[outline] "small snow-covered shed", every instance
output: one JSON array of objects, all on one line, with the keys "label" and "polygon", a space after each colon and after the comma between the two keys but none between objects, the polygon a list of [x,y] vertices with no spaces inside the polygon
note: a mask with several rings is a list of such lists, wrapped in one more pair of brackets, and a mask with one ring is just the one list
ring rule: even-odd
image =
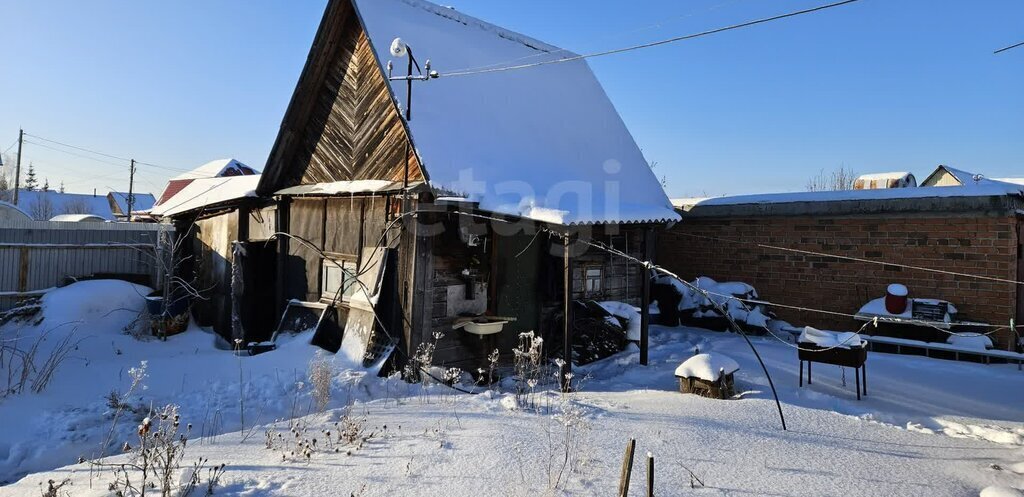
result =
[{"label": "small snow-covered shed", "polygon": [[[241,304],[241,288],[234,284],[232,278],[238,268],[252,275],[273,273],[273,256],[258,258],[259,246],[250,250],[238,244],[259,239],[265,241],[273,231],[274,210],[266,208],[267,200],[258,198],[255,191],[261,177],[251,169],[233,160],[211,162],[170,182],[162,197],[162,202],[152,207],[149,215],[174,224],[178,236],[179,260],[184,261],[177,269],[178,276],[203,290],[203,299],[193,300],[192,315],[199,324],[213,327],[216,332],[228,339],[243,338],[239,323],[232,321],[233,306]],[[239,308],[238,313],[243,324],[275,321],[272,305],[249,305],[251,298],[244,309]],[[248,294],[254,297],[263,292],[273,292],[273,285],[267,282],[257,283],[250,278],[251,285]],[[248,262],[249,255],[257,257],[255,262]],[[256,342],[266,337],[250,336]],[[259,272],[255,266],[263,266]],[[213,177],[200,177],[209,174]]]},{"label": "small snow-covered shed", "polygon": [[729,357],[719,353],[701,353],[693,356],[682,363],[675,371],[675,375],[679,381],[681,393],[692,393],[710,398],[725,399],[732,397],[735,393],[734,373],[741,368],[736,361]]},{"label": "small snow-covered shed", "polygon": [[[619,115],[584,59],[487,74],[465,74],[465,69],[507,65],[509,60],[553,61],[573,53],[424,0],[330,0],[267,163],[257,192],[277,199],[279,228],[292,236],[278,239],[278,306],[291,299],[330,304],[343,334],[360,333],[367,347],[378,338],[398,341],[399,360],[443,332],[434,361],[476,370],[484,352],[477,337],[451,327],[461,313],[514,317],[493,339],[500,350],[514,348],[519,331],[537,330],[549,344],[561,343],[566,293],[573,299],[615,300],[647,310],[645,270],[580,242],[564,246],[563,238],[598,242],[649,260],[655,229],[679,218]],[[336,291],[352,279],[345,274],[381,263],[385,277],[356,291],[393,292],[370,312],[349,304],[352,296]],[[406,75],[412,56],[422,70],[428,58],[440,77],[414,81],[388,79]],[[568,293],[562,275],[569,265]]]}]

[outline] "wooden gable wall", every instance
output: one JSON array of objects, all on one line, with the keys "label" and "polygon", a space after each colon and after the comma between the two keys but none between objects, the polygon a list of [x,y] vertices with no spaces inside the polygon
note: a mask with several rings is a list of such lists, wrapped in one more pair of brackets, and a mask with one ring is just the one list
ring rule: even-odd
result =
[{"label": "wooden gable wall", "polygon": [[331,0],[306,66],[295,92],[264,175],[266,181],[259,186],[262,193],[299,184],[365,179],[403,181],[408,160],[409,181],[421,181],[424,176],[386,81],[362,25],[348,0]]}]

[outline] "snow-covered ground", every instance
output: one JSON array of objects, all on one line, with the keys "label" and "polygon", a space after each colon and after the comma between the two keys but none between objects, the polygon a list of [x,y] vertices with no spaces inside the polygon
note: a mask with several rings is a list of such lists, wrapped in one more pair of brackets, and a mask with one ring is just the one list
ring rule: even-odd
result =
[{"label": "snow-covered ground", "polygon": [[[0,480],[18,480],[0,489],[0,496],[38,495],[42,481],[72,479],[63,489],[70,495],[107,495],[108,471],[90,475],[88,464],[74,464],[79,457],[95,457],[110,430],[112,414],[103,397],[113,389],[127,390],[130,369],[147,360],[147,388],[132,396],[138,406],[180,404],[183,421],[194,425],[184,462],[189,465],[199,456],[228,466],[215,495],[545,495],[565,453],[566,424],[571,425],[571,453],[579,458],[576,471],[563,474],[562,495],[615,495],[624,445],[631,436],[638,441],[632,494],[641,493],[646,452],[656,457],[656,495],[978,495],[986,486],[1024,487],[1024,378],[1014,365],[987,365],[873,353],[867,363],[868,397],[856,402],[850,370],[844,388],[840,368],[816,364],[813,385],[798,389],[796,350],[770,337],[752,339],[768,365],[781,398],[789,430],[783,433],[765,378],[744,340],[736,335],[684,328],[652,327],[651,365],[641,368],[635,348],[575,371],[583,387],[567,398],[550,391],[535,394],[549,410],[516,409],[511,393],[458,394],[441,385],[426,387],[378,377],[333,358],[337,371],[327,412],[315,413],[307,370],[317,351],[303,334],[291,338],[277,351],[242,359],[217,346],[213,335],[195,327],[164,342],[139,340],[120,332],[135,313],[110,309],[142,307],[138,289],[124,283],[98,282],[74,285],[48,294],[45,320],[37,326],[9,323],[0,328],[0,340],[35,333],[66,321],[81,320],[74,336],[78,346],[42,393],[23,393],[0,400]],[[727,354],[741,365],[735,380],[740,399],[719,401],[678,393],[673,370],[696,351]],[[320,437],[320,446],[308,458],[292,455],[290,446],[266,448],[264,430],[290,435],[288,421],[273,421],[298,415],[308,437]],[[351,400],[351,418],[364,418],[364,446],[327,451],[321,430],[332,430]],[[125,413],[111,445],[133,442],[140,415]],[[244,382],[247,439],[240,431],[239,372]],[[690,470],[705,484],[691,490]],[[51,331],[50,342],[74,326]]]}]

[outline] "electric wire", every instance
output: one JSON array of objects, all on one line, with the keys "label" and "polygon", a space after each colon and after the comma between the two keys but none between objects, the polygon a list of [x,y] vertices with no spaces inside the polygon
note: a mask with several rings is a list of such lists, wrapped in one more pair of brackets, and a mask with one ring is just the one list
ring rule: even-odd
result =
[{"label": "electric wire", "polygon": [[704,31],[657,41],[620,48],[567,57],[551,60],[516,65],[475,70],[462,70],[440,73],[438,77],[450,77],[499,72],[515,70],[592,58],[621,53],[673,43],[751,26],[819,11],[853,3],[860,0],[844,0],[837,2],[831,3],[778,15],[717,28]]},{"label": "electric wire", "polygon": [[[24,135],[57,145],[109,158],[122,161],[129,162],[133,159],[102,152],[70,144],[28,133]],[[136,165],[142,165],[162,169],[183,172],[187,172],[191,170],[186,169],[170,167],[137,160],[135,160]],[[55,150],[63,151],[69,153],[67,151],[46,147]],[[43,146],[42,144],[36,143],[36,145]]]},{"label": "electric wire", "polygon": [[127,162],[131,160],[130,158],[121,157],[81,147],[68,144],[29,133],[25,133],[25,135],[54,144],[74,149],[85,152]]},{"label": "electric wire", "polygon": [[20,140],[16,139],[15,139],[10,146],[5,149],[3,153],[5,154],[9,152],[18,142]]},{"label": "electric wire", "polygon": [[[869,323],[876,322],[911,325],[930,327],[950,335],[970,337],[977,336],[988,336],[996,332],[1006,330],[1010,327],[986,323],[975,323],[971,322],[955,323],[959,326],[970,327],[995,328],[987,333],[974,332],[953,332],[940,327],[951,323],[937,322],[911,318],[903,318],[896,316],[870,316]],[[808,312],[824,314],[861,320],[866,316],[837,311],[785,304],[775,302],[762,299],[745,298],[704,289],[699,289],[700,293],[705,293],[744,304],[763,305],[767,307],[776,307]],[[677,275],[659,266],[641,260],[598,242],[580,240],[581,242],[602,250],[608,251],[642,265],[649,265],[651,269],[681,281],[688,286],[692,286],[692,283],[687,282]],[[1024,325],[1015,325],[1015,328],[1024,327]]]},{"label": "electric wire", "polygon": [[47,149],[63,153],[81,158],[95,161],[100,163],[117,167],[128,167],[130,164],[119,164],[106,160],[58,148],[38,142],[27,140],[25,140],[25,143],[30,144]]},{"label": "electric wire", "polygon": [[[730,0],[712,6],[702,10],[666,19],[650,24],[607,34],[603,37],[619,37],[625,35],[662,27],[666,24],[674,22],[701,14],[719,9],[727,5],[738,3],[741,0]],[[575,55],[569,49],[559,48],[549,51],[537,48],[538,52],[514,58],[482,65],[455,70],[458,72],[477,71],[478,70],[502,66],[524,60],[564,53]]]},{"label": "electric wire", "polygon": [[[284,232],[275,232],[273,237],[281,236],[298,241],[307,248],[313,251],[325,259],[329,260],[347,274],[354,277],[350,280],[359,286],[364,295],[368,300],[372,297],[369,293],[367,286],[358,279],[357,275],[362,273],[353,273],[345,268],[336,260],[330,257],[309,241],[302,237]],[[370,311],[384,335],[394,344],[394,350],[405,356],[407,361],[414,361],[413,357],[409,357],[408,353],[399,346],[400,342],[390,333],[375,311]],[[442,385],[465,394],[476,395],[481,392],[464,389],[455,385],[451,385],[434,375],[422,365],[419,366],[420,372]],[[345,292],[345,287],[339,287],[331,304],[336,304],[338,297]],[[411,326],[405,315],[405,309],[401,308],[401,313],[403,320],[407,325]],[[414,214],[414,212],[409,212],[404,214]]]},{"label": "electric wire", "polygon": [[997,54],[1019,47],[1024,46],[1024,41],[1018,43],[998,49],[993,52],[993,54]]},{"label": "electric wire", "polygon": [[760,243],[687,233],[678,233],[679,235],[708,240],[750,245],[772,250],[789,252],[824,257],[847,260],[866,263],[928,272],[968,278],[1020,285],[1024,285],[1024,282],[1016,280],[944,270],[920,266],[916,266],[884,261],[875,260],[800,249]]}]

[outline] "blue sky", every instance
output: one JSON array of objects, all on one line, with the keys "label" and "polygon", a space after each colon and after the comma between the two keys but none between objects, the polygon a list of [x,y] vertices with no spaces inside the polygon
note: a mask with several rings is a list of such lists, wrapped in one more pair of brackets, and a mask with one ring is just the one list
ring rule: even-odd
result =
[{"label": "blue sky", "polygon": [[[908,169],[922,177],[938,164],[948,164],[992,176],[1024,176],[1024,47],[993,56],[994,49],[1024,40],[1024,3],[1014,0],[959,1],[935,0],[865,0],[832,10],[661,47],[589,61],[658,175],[665,176],[672,197],[800,190],[819,171],[845,166],[860,173]],[[41,0],[29,2],[0,0],[5,23],[0,32],[0,152],[14,142],[19,125],[31,134],[163,166],[139,168],[140,189],[158,192],[168,177],[212,159],[234,157],[258,168],[263,166],[319,21],[326,1],[187,0],[171,2]],[[817,5],[816,1],[716,0],[654,0],[641,2],[446,0],[461,11],[577,52],[589,52],[659,39]],[[127,188],[127,168],[48,150],[47,142],[31,137],[23,158],[55,187],[62,180],[70,192]]]}]

